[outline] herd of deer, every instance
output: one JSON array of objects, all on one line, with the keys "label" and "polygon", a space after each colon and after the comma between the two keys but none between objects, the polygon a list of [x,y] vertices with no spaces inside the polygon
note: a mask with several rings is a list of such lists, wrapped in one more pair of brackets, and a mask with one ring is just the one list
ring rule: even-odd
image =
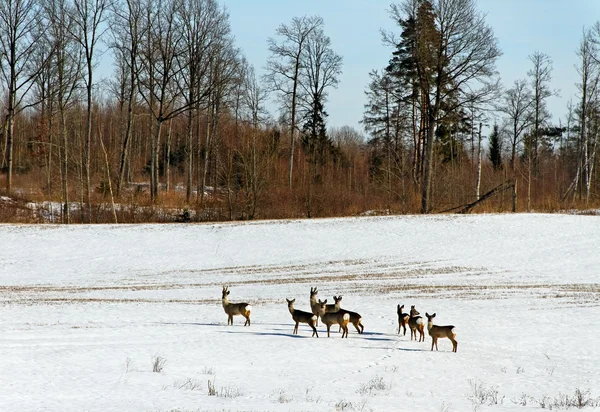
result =
[{"label": "herd of deer", "polygon": [[[327,298],[323,301],[317,299],[318,289],[311,287],[310,296],[310,302],[311,312],[300,311],[294,308],[295,299],[290,300],[286,298],[289,311],[295,324],[293,333],[297,335],[299,323],[309,324],[313,331],[312,337],[318,337],[317,327],[319,317],[327,329],[327,334],[329,338],[331,325],[337,324],[342,331],[342,338],[348,337],[348,324],[352,323],[359,334],[363,333],[364,327],[361,322],[362,318],[359,313],[347,310],[341,308],[340,303],[343,296],[333,296],[335,304],[327,304]],[[418,342],[424,341],[424,321],[413,304],[409,313],[403,313],[404,305],[397,305],[398,323],[398,335],[402,330],[406,336],[407,325],[411,332],[411,338],[417,340],[417,333],[419,333]],[[447,338],[452,342],[453,352],[457,352],[457,345],[455,327],[451,325],[443,326],[433,325],[433,319],[437,315],[425,313],[428,320],[427,328],[432,340],[431,351],[434,347],[438,350],[437,342],[439,338]],[[228,324],[233,325],[233,316],[242,315],[246,320],[244,326],[250,326],[251,305],[247,303],[231,303],[228,299],[229,291],[227,286],[224,286],[222,292],[222,304],[225,312],[228,316]]]}]

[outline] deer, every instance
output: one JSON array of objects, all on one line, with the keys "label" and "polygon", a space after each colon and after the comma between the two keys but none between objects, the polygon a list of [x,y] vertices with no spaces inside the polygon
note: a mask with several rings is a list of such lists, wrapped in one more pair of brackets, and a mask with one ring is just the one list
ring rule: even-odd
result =
[{"label": "deer", "polygon": [[322,322],[327,328],[327,336],[330,337],[330,328],[332,324],[339,324],[342,330],[343,330],[342,337],[343,338],[348,336],[348,324],[351,316],[347,313],[342,311],[332,312],[327,312],[327,299],[324,301],[319,300],[320,308],[320,315]]},{"label": "deer", "polygon": [[405,336],[410,315],[407,313],[403,313],[402,311],[404,307],[404,305],[400,306],[398,303],[397,307],[398,321],[398,333],[399,335],[402,327],[404,331],[403,335]]},{"label": "deer", "polygon": [[316,326],[318,326],[318,319],[320,315],[320,305],[317,300],[317,296],[318,292],[317,287],[313,288],[314,287],[311,287],[310,294],[310,305],[312,313],[317,316],[317,321]]},{"label": "deer", "polygon": [[295,299],[290,300],[286,298],[288,308],[293,320],[295,321],[295,325],[293,333],[298,335],[298,329],[299,323],[306,323],[312,328],[313,332],[312,337],[316,335],[317,339],[319,337],[315,325],[318,319],[316,315],[310,312],[307,312],[295,309],[294,306]]},{"label": "deer", "polygon": [[246,320],[244,326],[250,326],[250,315],[252,307],[247,303],[233,303],[229,302],[228,297],[230,292],[227,286],[223,286],[222,293],[222,304],[225,312],[228,316],[228,325],[233,325],[233,316],[242,315]]},{"label": "deer", "polygon": [[416,341],[417,337],[417,330],[419,333],[419,342],[424,341],[424,322],[421,316],[417,316],[421,314],[416,310],[414,305],[412,305],[409,316],[408,324],[411,331],[411,340],[413,340],[413,335]]},{"label": "deer", "polygon": [[452,342],[453,348],[452,352],[457,352],[457,347],[458,343],[455,339],[456,335],[455,327],[452,325],[441,326],[433,325],[433,319],[436,315],[436,312],[430,315],[426,312],[426,316],[428,320],[428,324],[427,326],[428,332],[432,339],[432,345],[431,350],[432,352],[435,344],[436,351],[438,348],[438,343],[437,345],[438,338],[448,338]]},{"label": "deer", "polygon": [[363,324],[361,323],[362,317],[359,313],[343,309],[339,306],[342,299],[341,295],[336,298],[334,295],[335,306],[337,309],[337,311],[341,311],[350,315],[349,322],[352,323],[359,334],[362,334],[364,330]]}]

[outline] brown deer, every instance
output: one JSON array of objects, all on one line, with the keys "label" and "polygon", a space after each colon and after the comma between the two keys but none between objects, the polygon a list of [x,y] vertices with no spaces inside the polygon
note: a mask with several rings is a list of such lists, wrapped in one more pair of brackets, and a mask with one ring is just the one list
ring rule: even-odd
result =
[{"label": "brown deer", "polygon": [[341,311],[350,315],[349,322],[352,323],[359,334],[362,334],[364,330],[363,324],[361,323],[362,317],[359,313],[343,309],[339,306],[342,299],[341,295],[336,298],[334,295],[335,305],[334,305],[337,309],[337,311]]},{"label": "brown deer", "polygon": [[404,305],[400,306],[400,305],[397,306],[398,322],[398,333],[399,335],[402,327],[404,331],[403,335],[405,336],[410,315],[407,313],[403,313],[402,311],[404,307]]},{"label": "brown deer", "polygon": [[411,340],[413,340],[413,335],[416,341],[417,337],[417,330],[419,333],[419,342],[424,341],[424,322],[421,316],[418,316],[420,313],[416,310],[414,305],[412,305],[409,316],[408,324],[411,331]]},{"label": "brown deer", "polygon": [[233,316],[242,315],[246,320],[244,326],[250,326],[250,320],[251,306],[247,303],[230,303],[228,300],[228,296],[230,292],[227,286],[223,286],[222,293],[222,304],[225,312],[228,316],[228,325],[233,325]]},{"label": "brown deer", "polygon": [[295,299],[290,300],[286,298],[288,304],[288,308],[290,313],[295,323],[293,334],[298,334],[298,329],[299,323],[306,323],[312,328],[313,332],[312,336],[316,336],[318,339],[318,334],[315,325],[317,320],[317,316],[312,313],[294,309],[294,305]]},{"label": "brown deer", "polygon": [[316,326],[318,326],[318,319],[320,315],[320,305],[317,301],[317,297],[316,297],[318,293],[317,287],[313,288],[311,286],[310,295],[310,305],[312,313],[317,316],[317,321]]},{"label": "brown deer", "polygon": [[320,308],[320,316],[323,324],[325,324],[327,328],[327,334],[330,338],[330,328],[332,324],[339,324],[342,330],[343,330],[342,337],[343,338],[348,336],[348,325],[350,318],[349,314],[341,311],[333,312],[327,312],[327,299],[324,301],[319,300]]},{"label": "brown deer", "polygon": [[432,319],[436,317],[436,313],[430,315],[426,312],[426,316],[428,320],[428,324],[427,326],[429,334],[432,338],[432,352],[433,350],[434,344],[437,351],[438,349],[438,343],[437,345],[438,338],[448,338],[452,342],[453,348],[452,352],[457,352],[457,347],[458,343],[455,339],[456,335],[455,327],[453,325],[441,326],[433,325]]}]

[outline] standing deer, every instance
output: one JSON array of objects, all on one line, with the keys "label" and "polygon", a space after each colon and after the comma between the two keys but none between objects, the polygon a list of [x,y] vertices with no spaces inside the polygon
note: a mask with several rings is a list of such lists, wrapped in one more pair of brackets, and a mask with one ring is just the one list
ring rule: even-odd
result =
[{"label": "standing deer", "polygon": [[436,314],[430,315],[426,312],[426,316],[428,320],[428,324],[427,326],[429,334],[432,338],[432,352],[433,350],[434,344],[437,351],[438,350],[438,346],[437,342],[438,338],[448,338],[452,342],[453,348],[452,352],[457,352],[457,347],[458,343],[455,339],[456,335],[455,328],[453,325],[441,326],[433,325],[432,319],[435,318]]},{"label": "standing deer", "polygon": [[229,324],[233,325],[233,316],[241,315],[245,317],[246,321],[244,326],[250,326],[250,320],[251,306],[247,303],[230,303],[228,300],[228,296],[230,292],[227,286],[223,286],[222,293],[222,304],[225,312],[228,316],[228,326]]},{"label": "standing deer", "polygon": [[342,311],[332,312],[327,312],[327,299],[324,301],[319,300],[320,308],[320,316],[323,324],[325,324],[327,328],[327,334],[330,338],[330,328],[332,324],[339,324],[342,330],[343,330],[342,337],[343,338],[348,336],[348,324],[350,319],[350,315]]},{"label": "standing deer", "polygon": [[312,328],[313,332],[312,336],[316,336],[318,339],[318,334],[315,325],[317,320],[317,316],[312,313],[294,309],[294,305],[295,299],[290,300],[286,298],[288,304],[288,308],[290,313],[295,323],[293,334],[298,334],[298,329],[299,323],[306,323]]},{"label": "standing deer", "polygon": [[421,316],[418,316],[420,313],[416,310],[414,305],[412,305],[409,316],[408,324],[411,331],[411,340],[413,340],[413,335],[416,341],[417,337],[417,330],[419,333],[419,342],[424,341],[424,322]]},{"label": "standing deer", "polygon": [[404,305],[400,306],[398,303],[397,307],[398,323],[398,333],[399,335],[402,327],[404,332],[403,335],[405,336],[410,315],[407,313],[403,313],[402,311],[404,307]]},{"label": "standing deer", "polygon": [[320,315],[320,305],[317,301],[316,297],[318,293],[317,287],[313,288],[311,286],[310,295],[310,305],[312,313],[317,316],[317,321],[316,326],[318,326],[318,319]]},{"label": "standing deer", "polygon": [[337,309],[337,311],[341,311],[350,315],[349,322],[352,323],[359,334],[362,334],[364,330],[363,324],[361,323],[362,317],[359,313],[343,309],[339,306],[342,299],[341,295],[336,298],[334,295],[335,305],[334,305]]}]

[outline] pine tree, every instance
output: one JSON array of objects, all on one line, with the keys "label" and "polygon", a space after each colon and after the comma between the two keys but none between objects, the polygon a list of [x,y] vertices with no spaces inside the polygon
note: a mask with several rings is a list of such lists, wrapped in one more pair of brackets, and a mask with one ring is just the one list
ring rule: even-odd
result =
[{"label": "pine tree", "polygon": [[501,144],[499,130],[498,125],[494,124],[493,130],[490,136],[489,145],[489,158],[495,170],[499,170],[502,168],[501,149]]}]

